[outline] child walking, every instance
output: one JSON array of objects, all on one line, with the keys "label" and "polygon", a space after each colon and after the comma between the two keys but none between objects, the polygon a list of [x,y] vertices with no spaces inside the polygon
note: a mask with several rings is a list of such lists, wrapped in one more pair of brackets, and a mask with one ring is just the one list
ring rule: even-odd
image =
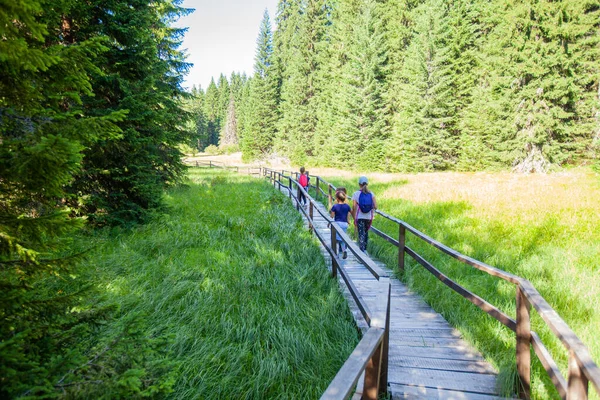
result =
[{"label": "child walking", "polygon": [[365,176],[361,176],[358,181],[360,189],[353,194],[352,198],[353,202],[352,213],[356,225],[358,230],[359,244],[359,248],[366,253],[368,241],[368,230],[370,229],[376,208],[377,210],[375,196],[368,188],[368,180]]},{"label": "child walking", "polygon": [[[339,226],[346,232],[347,232],[349,217],[351,210],[350,206],[346,202],[346,194],[344,191],[338,190],[335,195],[337,203],[333,205],[330,211],[330,215]],[[342,239],[336,232],[336,238],[340,246],[344,260],[347,256],[346,243],[342,241]]]},{"label": "child walking", "polygon": [[[309,183],[309,177],[307,172],[306,172],[304,167],[300,167],[300,173],[298,181],[300,185],[301,186],[306,190],[307,190]],[[297,193],[298,203],[300,203],[304,205],[306,205],[307,201],[306,197],[299,187]]]}]

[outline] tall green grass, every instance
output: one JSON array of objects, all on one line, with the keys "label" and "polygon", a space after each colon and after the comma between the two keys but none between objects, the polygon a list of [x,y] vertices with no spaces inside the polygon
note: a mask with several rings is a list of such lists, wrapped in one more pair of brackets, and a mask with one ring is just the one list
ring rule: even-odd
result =
[{"label": "tall green grass", "polygon": [[255,399],[272,398],[283,399],[316,398],[320,396],[358,342],[359,336],[351,314],[335,280],[330,277],[316,242],[304,228],[298,214],[284,196],[263,181],[230,173],[191,169],[189,185],[167,193],[168,212],[156,216],[153,223],[131,230],[108,230],[86,238],[82,246],[96,245],[88,261],[96,288],[94,296],[82,308],[105,308],[113,310],[106,322],[82,332],[81,345],[87,348],[87,355],[63,380],[66,397],[87,398],[120,398],[143,397],[189,399]]},{"label": "tall green grass", "polygon": [[[403,193],[411,193],[410,184],[419,182],[424,175],[401,176],[381,182],[374,178],[369,186],[377,196],[380,209],[403,220],[433,238],[463,253],[501,269],[528,279],[589,348],[596,362],[600,363],[600,287],[599,283],[600,261],[600,214],[593,202],[583,201],[584,197],[596,197],[600,192],[597,176],[576,172],[568,187],[549,188],[551,199],[526,198],[524,193],[518,212],[509,205],[499,207],[493,198],[477,202],[462,198],[452,201],[431,198],[424,202],[409,201],[395,195],[397,188],[407,185]],[[419,293],[472,343],[499,369],[502,387],[506,395],[516,392],[518,382],[515,364],[515,334],[444,285],[408,256],[405,273],[398,275],[404,282]],[[407,244],[452,279],[515,318],[515,289],[513,285],[456,261],[407,233]],[[568,353],[532,308],[532,329],[537,331],[566,375]],[[533,369],[532,373],[533,399],[558,398],[558,394],[532,351]],[[371,234],[369,251],[393,269],[397,264],[397,248]],[[397,225],[381,218],[375,218],[374,225],[394,237],[398,235]],[[334,177],[323,177],[337,186],[356,187],[356,179],[341,179]],[[591,387],[591,398],[598,398]],[[491,174],[485,179],[494,180],[495,176]],[[504,193],[498,193],[498,198],[503,198]],[[454,190],[448,185],[447,190]]]}]

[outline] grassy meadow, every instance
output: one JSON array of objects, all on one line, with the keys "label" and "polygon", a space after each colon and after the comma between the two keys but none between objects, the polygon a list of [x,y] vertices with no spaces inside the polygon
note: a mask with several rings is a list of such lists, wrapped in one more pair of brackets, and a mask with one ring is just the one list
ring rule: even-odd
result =
[{"label": "grassy meadow", "polygon": [[95,283],[94,294],[85,300],[82,309],[103,309],[109,316],[104,322],[82,329],[79,346],[87,353],[59,382],[66,398],[128,398],[143,397],[185,399],[260,399],[265,398],[290,399],[319,397],[358,342],[359,336],[351,314],[335,280],[330,278],[325,263],[314,238],[303,227],[299,215],[288,201],[264,181],[237,174],[191,168],[188,185],[167,193],[168,209],[147,225],[128,230],[105,230],[81,239],[80,247],[94,247],[87,260],[89,278]]},{"label": "grassy meadow", "polygon": [[[376,194],[380,209],[405,221],[431,237],[463,253],[501,269],[528,279],[589,348],[596,362],[600,363],[600,233],[600,212],[597,205],[600,194],[600,176],[584,168],[546,175],[521,175],[504,173],[369,174],[371,190]],[[515,337],[512,332],[444,285],[408,256],[406,271],[400,278],[419,293],[485,355],[500,370],[500,379],[507,393],[516,389]],[[407,233],[407,244],[455,281],[515,318],[515,286],[454,260]],[[565,372],[567,364],[567,353],[532,308],[532,327],[540,336]],[[559,398],[537,358],[533,355],[535,362],[532,374],[533,396],[538,399]],[[394,268],[397,264],[397,248],[371,234],[370,252]],[[355,174],[328,174],[324,171],[322,177],[337,186],[347,186],[352,193],[357,187]],[[380,217],[375,219],[374,225],[395,237],[398,233],[397,226]]]}]

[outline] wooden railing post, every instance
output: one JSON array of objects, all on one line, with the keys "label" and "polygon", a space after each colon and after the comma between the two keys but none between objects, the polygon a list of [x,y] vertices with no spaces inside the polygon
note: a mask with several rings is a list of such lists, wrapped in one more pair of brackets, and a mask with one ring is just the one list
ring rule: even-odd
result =
[{"label": "wooden railing post", "polygon": [[300,196],[299,197],[300,192],[299,185],[296,185],[296,199],[295,197],[296,205],[296,210],[299,211],[300,209],[300,200],[299,202]]},{"label": "wooden railing post", "polygon": [[289,178],[288,176],[289,192],[289,197],[291,200],[292,196],[292,180],[291,175]]},{"label": "wooden railing post", "polygon": [[330,210],[332,206],[332,187],[330,184],[328,187],[328,210]]},{"label": "wooden railing post", "polygon": [[379,386],[379,395],[381,396],[387,394],[388,379],[389,345],[390,321],[391,295],[391,284],[388,278],[387,290],[388,292],[386,304],[386,311],[385,332],[382,343],[382,355],[380,375]]},{"label": "wooden railing post", "polygon": [[399,271],[404,271],[405,267],[405,251],[406,233],[406,229],[404,225],[403,224],[399,224],[399,228],[398,261],[398,265]]},{"label": "wooden railing post", "polygon": [[330,224],[331,242],[331,247],[335,255],[336,254],[337,255],[338,254],[337,243],[336,232],[331,222]]},{"label": "wooden railing post", "polygon": [[311,233],[314,233],[313,217],[314,213],[313,206],[314,208],[312,200],[309,204],[309,227],[311,231]]},{"label": "wooden railing post", "polygon": [[319,200],[318,199],[320,191],[320,178],[321,177],[317,176],[316,181],[316,190],[315,199]]},{"label": "wooden railing post", "polygon": [[380,343],[372,357],[369,361],[365,369],[365,376],[362,399],[373,400],[377,400],[379,393],[381,365],[383,347],[383,343]]},{"label": "wooden railing post", "polygon": [[337,278],[338,262],[337,258],[333,257],[332,258],[332,270],[331,275],[333,278]]},{"label": "wooden railing post", "polygon": [[332,257],[332,277],[337,278],[337,270],[338,266],[337,261],[337,253],[338,255],[337,246],[337,241],[336,232],[332,224],[333,223],[330,223],[331,245],[332,250],[336,257]]},{"label": "wooden railing post", "polygon": [[574,354],[573,350],[570,350],[569,354],[568,375],[568,379],[567,400],[588,400],[588,379],[584,374]]},{"label": "wooden railing post", "polygon": [[531,339],[530,320],[530,310],[531,306],[520,286],[516,286],[516,355],[517,371],[520,379],[519,396],[522,399],[530,399],[530,391],[531,387],[530,374],[531,359],[530,346]]}]

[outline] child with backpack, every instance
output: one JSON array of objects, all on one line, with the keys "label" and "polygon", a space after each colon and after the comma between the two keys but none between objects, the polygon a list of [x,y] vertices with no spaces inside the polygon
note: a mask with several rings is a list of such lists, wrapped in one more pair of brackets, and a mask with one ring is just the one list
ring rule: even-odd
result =
[{"label": "child with backpack", "polygon": [[[337,203],[331,207],[330,214],[333,219],[345,232],[347,231],[349,216],[351,210],[350,206],[346,202],[346,195],[345,191],[337,190],[335,194]],[[343,255],[343,259],[347,259],[346,243],[343,242],[340,236],[336,232],[336,237]]]},{"label": "child with backpack", "polygon": [[366,253],[368,241],[368,230],[370,229],[374,215],[375,210],[377,209],[375,196],[368,188],[368,180],[365,176],[361,176],[358,181],[360,189],[353,194],[352,198],[353,202],[352,213],[358,231],[359,243],[359,248]]},{"label": "child with backpack", "polygon": [[[306,173],[304,167],[300,167],[300,173],[298,181],[300,185],[305,189],[303,190],[307,190],[309,183],[309,179],[307,171]],[[306,205],[307,201],[306,197],[302,191],[298,187],[297,194],[298,202],[304,204],[302,205]]]}]

